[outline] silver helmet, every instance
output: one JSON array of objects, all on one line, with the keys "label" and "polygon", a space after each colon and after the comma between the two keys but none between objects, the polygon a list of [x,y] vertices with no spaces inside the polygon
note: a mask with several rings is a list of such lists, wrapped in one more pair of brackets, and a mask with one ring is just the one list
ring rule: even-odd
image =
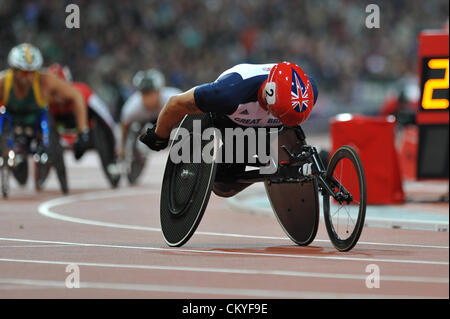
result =
[{"label": "silver helmet", "polygon": [[152,91],[161,89],[165,84],[165,78],[163,74],[159,71],[155,69],[151,69],[144,71],[138,71],[135,75],[132,80],[133,84],[138,90],[143,91]]},{"label": "silver helmet", "polygon": [[40,50],[36,47],[28,43],[23,43],[12,48],[8,55],[8,63],[11,68],[15,68],[26,71],[34,71],[39,70],[42,66],[43,62],[43,58]]}]

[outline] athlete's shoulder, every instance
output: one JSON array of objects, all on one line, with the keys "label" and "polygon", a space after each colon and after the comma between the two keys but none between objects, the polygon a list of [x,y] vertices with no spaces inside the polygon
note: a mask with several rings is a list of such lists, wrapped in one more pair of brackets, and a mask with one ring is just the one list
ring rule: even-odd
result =
[{"label": "athlete's shoulder", "polygon": [[219,77],[220,78],[225,75],[232,73],[236,73],[238,74],[244,79],[262,75],[268,75],[273,66],[277,64],[273,63],[263,64],[253,64],[243,63],[234,66],[231,68],[223,72]]},{"label": "athlete's shoulder", "polygon": [[73,82],[72,85],[75,88],[87,98],[89,98],[89,96],[93,94],[93,91],[88,84],[81,82]]},{"label": "athlete's shoulder", "polygon": [[142,95],[140,91],[136,91],[128,97],[125,102],[122,109],[128,108],[143,103],[142,100]]}]

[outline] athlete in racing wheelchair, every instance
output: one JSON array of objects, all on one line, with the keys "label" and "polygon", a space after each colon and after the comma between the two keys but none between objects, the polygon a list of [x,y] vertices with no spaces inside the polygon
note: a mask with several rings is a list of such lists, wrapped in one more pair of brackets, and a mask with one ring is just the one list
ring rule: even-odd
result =
[{"label": "athlete in racing wheelchair", "polygon": [[[139,139],[150,148],[157,151],[168,147],[171,129],[179,123],[178,132],[182,129],[190,133],[180,138],[178,133],[172,136],[171,150],[167,163],[162,185],[160,215],[164,239],[169,246],[180,246],[187,242],[198,226],[212,191],[219,196],[226,197],[233,196],[255,182],[264,182],[267,194],[279,223],[292,241],[299,245],[308,245],[315,239],[319,222],[319,206],[318,193],[322,193],[325,225],[332,243],[340,251],[347,251],[353,248],[360,236],[364,223],[366,203],[366,190],[364,172],[358,154],[350,146],[342,146],[331,157],[326,170],[316,149],[306,143],[305,134],[299,125],[307,119],[317,99],[318,91],[315,82],[297,65],[287,62],[275,64],[254,65],[248,64],[238,65],[222,73],[215,82],[201,85],[170,99],[161,112],[156,127],[149,128]],[[278,138],[275,155],[266,162],[224,163],[219,160],[229,144],[220,132],[235,126],[244,127],[274,127]],[[217,130],[206,139],[202,134],[201,149],[192,148],[198,140],[195,121],[200,121],[202,130],[212,128]],[[175,162],[172,155],[177,155],[187,142],[192,150],[187,161]],[[205,152],[206,145],[212,160],[192,161],[194,152]],[[268,173],[263,172],[270,164],[276,167]],[[253,166],[259,169],[246,171],[246,166]],[[273,134],[273,129],[268,131],[261,134]]]},{"label": "athlete in racing wheelchair", "polygon": [[2,197],[7,198],[9,194],[9,173],[12,172],[19,185],[23,186],[27,183],[28,177],[28,157],[31,156],[33,160],[34,170],[34,184],[37,191],[42,190],[45,181],[50,171],[51,167],[55,168],[63,195],[68,193],[68,185],[65,166],[63,156],[63,149],[59,142],[59,136],[54,124],[52,117],[48,114],[48,110],[44,109],[38,114],[35,122],[22,121],[12,117],[3,105],[0,109],[0,168]]},{"label": "athlete in racing wheelchair", "polygon": [[87,120],[83,99],[80,94],[65,82],[46,72],[41,72],[43,58],[39,49],[28,43],[24,43],[12,48],[8,55],[8,63],[10,68],[0,74],[0,106],[4,106],[0,115],[1,128],[0,132],[2,136],[1,143],[2,159],[0,161],[3,180],[6,184],[9,170],[11,169],[19,184],[24,185],[28,177],[28,163],[26,155],[32,154],[39,170],[36,170],[36,189],[41,189],[48,172],[50,162],[55,167],[58,175],[63,193],[67,193],[68,189],[62,150],[52,117],[48,112],[48,101],[51,94],[57,93],[74,103],[77,125],[79,133],[74,143],[81,152],[85,151],[87,147],[85,138],[88,133]]},{"label": "athlete in racing wheelchair", "polygon": [[[86,140],[89,149],[94,149],[98,152],[104,173],[110,185],[114,188],[118,186],[120,179],[120,170],[117,162],[116,141],[114,133],[115,123],[106,104],[101,99],[87,84],[80,82],[72,82],[72,78],[71,73],[68,67],[56,63],[48,66],[48,72],[57,76],[67,82],[83,96],[87,110],[89,133]],[[74,104],[70,100],[56,93],[51,96],[49,108],[51,113],[55,119],[56,124],[66,148],[72,148],[76,160],[80,159],[85,151],[80,150],[74,142],[76,127],[76,119],[74,116]]]},{"label": "athlete in racing wheelchair", "polygon": [[168,101],[171,96],[181,93],[180,89],[173,87],[165,86],[165,76],[158,70],[157,69],[139,70],[134,76],[132,82],[136,90],[127,100],[123,106],[121,112],[120,121],[122,136],[122,140],[120,156],[123,160],[127,178],[131,185],[136,184],[145,166],[148,155],[148,149],[138,141],[137,137],[146,130],[147,126],[155,124],[161,110]]}]

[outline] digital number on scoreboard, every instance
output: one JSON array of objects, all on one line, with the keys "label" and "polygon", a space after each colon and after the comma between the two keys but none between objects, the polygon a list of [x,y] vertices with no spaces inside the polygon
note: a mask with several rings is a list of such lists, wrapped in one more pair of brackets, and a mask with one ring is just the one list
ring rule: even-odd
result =
[{"label": "digital number on scoreboard", "polygon": [[422,111],[433,110],[449,110],[449,57],[429,57],[422,59],[422,67],[421,100],[420,107]]}]

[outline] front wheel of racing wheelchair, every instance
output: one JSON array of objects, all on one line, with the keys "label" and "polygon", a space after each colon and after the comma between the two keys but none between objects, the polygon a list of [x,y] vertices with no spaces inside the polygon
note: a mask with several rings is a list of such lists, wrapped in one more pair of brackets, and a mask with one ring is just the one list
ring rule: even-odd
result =
[{"label": "front wheel of racing wheelchair", "polygon": [[[160,207],[160,221],[164,239],[169,246],[179,247],[186,243],[195,232],[200,222],[215,184],[230,185],[230,189],[235,191],[225,195],[215,190],[216,195],[224,197],[233,196],[246,187],[256,182],[264,182],[267,195],[276,217],[282,228],[291,240],[298,245],[304,246],[309,245],[314,239],[318,231],[320,207],[318,194],[322,193],[325,225],[332,244],[338,251],[348,251],[354,247],[358,240],[364,225],[366,205],[366,188],[363,167],[357,154],[350,146],[342,146],[331,157],[326,170],[316,149],[307,144],[303,130],[299,127],[282,127],[277,130],[279,144],[271,146],[278,150],[274,173],[262,174],[261,163],[254,165],[260,169],[247,171],[232,169],[234,164],[226,166],[217,162],[218,154],[224,144],[213,114],[186,115],[179,126],[171,145],[162,184]],[[195,139],[200,131],[194,129],[194,120],[198,120],[201,125],[201,133],[210,128],[210,132]],[[197,149],[193,143],[200,143],[201,151],[180,155],[187,149]],[[227,171],[217,174],[221,167],[230,169],[227,177]],[[183,136],[179,134],[180,129],[188,133]],[[204,161],[204,154],[210,155],[208,161]]]}]

